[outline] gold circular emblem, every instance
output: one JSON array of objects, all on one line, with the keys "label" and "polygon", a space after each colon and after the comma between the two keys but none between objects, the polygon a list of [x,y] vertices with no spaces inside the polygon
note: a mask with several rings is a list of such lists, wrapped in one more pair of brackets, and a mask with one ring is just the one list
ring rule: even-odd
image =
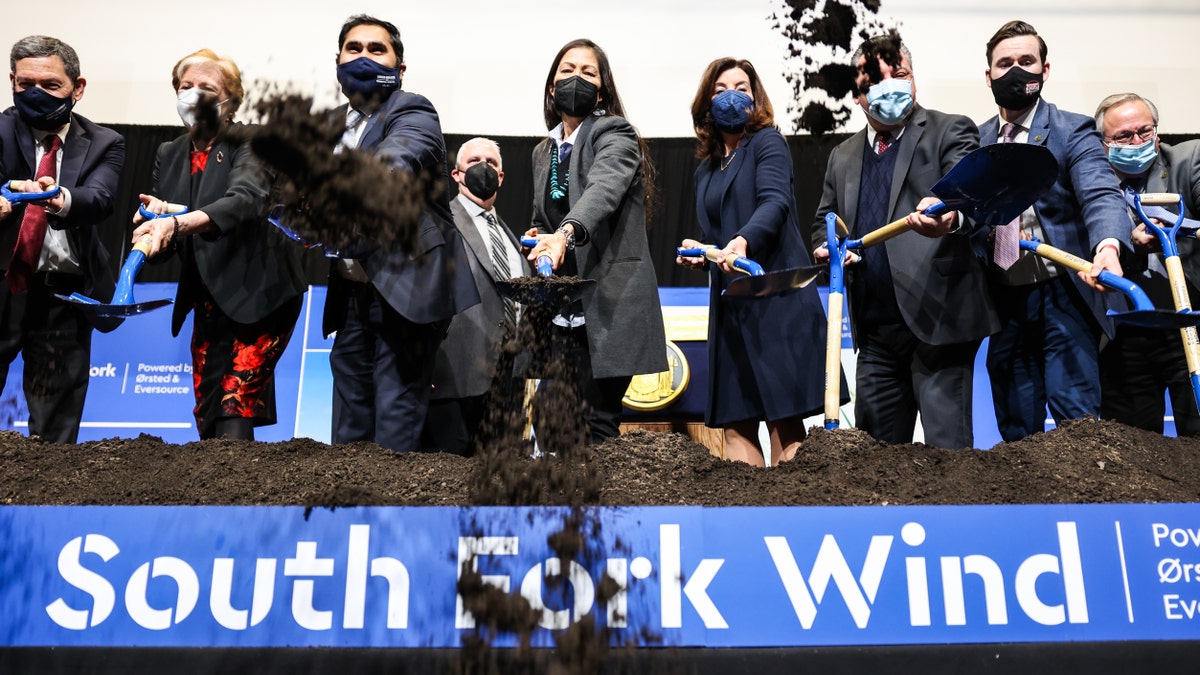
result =
[{"label": "gold circular emblem", "polygon": [[624,406],[637,411],[655,411],[668,407],[686,390],[690,379],[690,371],[685,355],[676,344],[668,340],[666,346],[668,369],[659,373],[638,375],[634,376],[622,400]]}]

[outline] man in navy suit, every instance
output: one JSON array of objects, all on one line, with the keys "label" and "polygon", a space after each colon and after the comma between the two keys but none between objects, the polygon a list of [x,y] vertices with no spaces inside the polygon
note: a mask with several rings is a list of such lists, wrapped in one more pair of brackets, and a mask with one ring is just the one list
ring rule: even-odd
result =
[{"label": "man in navy suit", "polygon": [[[872,38],[851,57],[859,73],[856,99],[867,114],[868,127],[837,146],[830,154],[822,199],[813,228],[813,243],[820,246],[825,239],[824,216],[830,211],[840,214],[856,239],[902,217],[923,236],[907,233],[863,251],[862,260],[848,267],[851,322],[859,352],[856,372],[855,425],[879,439],[894,444],[911,442],[919,412],[926,444],[955,449],[974,446],[971,403],[974,360],[982,339],[999,327],[988,295],[985,270],[972,251],[970,236],[973,224],[952,211],[933,219],[918,212],[937,202],[928,190],[979,143],[976,125],[968,118],[918,106],[910,52],[895,35]],[[877,75],[867,73],[867,56],[878,62]],[[829,252],[819,249],[815,257],[826,258]]]},{"label": "man in navy suit", "polygon": [[[1107,297],[1096,279],[1102,269],[1121,276],[1120,254],[1129,247],[1132,225],[1093,118],[1064,111],[1041,99],[1042,86],[1050,74],[1046,44],[1031,25],[1019,20],[1004,24],[988,42],[986,78],[1000,113],[980,126],[981,143],[1022,142],[1046,146],[1059,162],[1057,183],[1012,224],[997,224],[986,249],[995,264],[993,291],[1001,321],[1001,331],[991,337],[987,359],[999,429],[1005,441],[1013,441],[1043,430],[1047,405],[1055,421],[1099,417],[1101,401],[1098,349],[1102,334],[1113,335],[1113,324],[1105,315]],[[1013,265],[1001,264],[1017,238],[1036,239],[1094,262],[1090,273],[1071,273],[1033,254],[1022,253]]]},{"label": "man in navy suit", "polygon": [[24,389],[29,408],[29,434],[56,443],[76,443],[89,379],[92,327],[108,332],[120,324],[120,320],[88,319],[81,311],[53,296],[78,292],[108,301],[116,283],[95,226],[113,212],[113,199],[126,154],[123,137],[74,113],[73,106],[83,97],[86,81],[80,74],[78,55],[70,46],[52,37],[30,36],[17,41],[10,54],[14,106],[0,114],[0,181],[20,181],[19,192],[40,192],[53,184],[63,188],[56,197],[0,209],[0,262],[5,268],[0,286],[0,389],[6,383],[8,368],[19,352],[24,358]]},{"label": "man in navy suit", "polygon": [[[332,267],[323,320],[324,334],[338,333],[329,358],[334,382],[332,441],[338,443],[368,440],[397,451],[417,450],[429,402],[436,353],[453,315],[480,302],[461,242],[452,224],[445,191],[431,191],[418,221],[415,251],[386,241],[358,259],[339,259]],[[342,151],[358,150],[369,153],[398,171],[410,172],[441,185],[445,172],[445,147],[437,112],[425,97],[400,90],[405,65],[399,31],[393,24],[363,14],[347,19],[339,34],[338,80],[351,105],[345,110],[346,130],[340,145]]]}]

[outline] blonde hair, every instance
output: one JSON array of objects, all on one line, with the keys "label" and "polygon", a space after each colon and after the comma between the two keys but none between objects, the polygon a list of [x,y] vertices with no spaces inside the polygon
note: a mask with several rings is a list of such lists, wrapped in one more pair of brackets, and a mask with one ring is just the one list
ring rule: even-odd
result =
[{"label": "blonde hair", "polygon": [[221,74],[224,88],[229,95],[228,104],[222,107],[230,119],[236,113],[244,98],[244,89],[242,83],[240,70],[235,62],[231,59],[219,56],[210,49],[205,48],[192,53],[180,59],[173,68],[172,75],[172,81],[173,89],[177,92],[183,75],[187,69],[193,66],[207,63],[215,66]]}]

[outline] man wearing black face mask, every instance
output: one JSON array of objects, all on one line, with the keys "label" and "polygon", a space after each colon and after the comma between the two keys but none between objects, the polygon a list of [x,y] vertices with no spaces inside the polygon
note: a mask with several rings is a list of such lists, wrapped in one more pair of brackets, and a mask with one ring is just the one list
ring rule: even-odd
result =
[{"label": "man wearing black face mask", "polygon": [[[459,264],[466,257],[461,239],[452,224],[445,191],[427,192],[425,208],[417,222],[417,250],[383,246],[356,260],[342,259],[333,264],[323,318],[324,334],[338,333],[329,357],[334,386],[332,441],[341,444],[365,439],[397,451],[417,450],[428,407],[435,356],[453,315],[480,302],[468,265]],[[345,110],[345,132],[338,147],[344,152],[357,150],[374,156],[394,169],[440,180],[445,176],[445,146],[437,114],[428,98],[400,90],[405,67],[399,31],[393,24],[363,14],[347,19],[340,32],[337,65],[338,80],[350,104]]]},{"label": "man wearing black face mask", "polygon": [[82,98],[86,82],[80,75],[78,55],[71,47],[52,37],[30,36],[18,41],[10,51],[11,80],[15,106],[0,114],[0,182],[18,181],[21,192],[40,192],[55,184],[62,189],[54,198],[17,204],[0,222],[0,265],[5,266],[0,294],[0,389],[17,354],[23,354],[30,434],[55,443],[76,443],[89,378],[91,329],[110,331],[120,324],[120,320],[88,319],[76,308],[55,298],[55,294],[79,293],[108,300],[116,287],[106,252],[96,232],[96,224],[111,214],[125,152],[123,137],[72,112],[74,105]]},{"label": "man wearing black face mask", "polygon": [[[499,146],[488,138],[474,138],[461,145],[451,176],[457,186],[457,195],[450,204],[453,221],[466,246],[466,257],[482,302],[454,317],[446,337],[438,351],[433,381],[433,393],[422,439],[423,447],[467,456],[471,455],[485,411],[485,394],[492,396],[490,408],[510,411],[520,405],[518,381],[511,378],[512,360],[500,358],[501,341],[512,335],[520,307],[498,293],[496,281],[529,275],[529,267],[510,228],[501,220],[494,207],[498,190],[504,177]],[[488,394],[494,378],[498,387]]]},{"label": "man wearing black face mask", "polygon": [[[1020,142],[1040,144],[1051,150],[1060,165],[1057,183],[1021,216],[1008,224],[987,223],[996,227],[990,240],[980,239],[981,252],[993,261],[993,292],[1001,322],[1001,331],[990,338],[987,360],[999,430],[1005,441],[1013,441],[1043,430],[1047,405],[1055,421],[1099,417],[1101,400],[1098,358],[1101,335],[1113,336],[1113,324],[1106,314],[1106,299],[1096,279],[1102,268],[1121,276],[1120,255],[1129,245],[1132,226],[1113,171],[1104,154],[1102,140],[1091,118],[1062,110],[1039,98],[1050,71],[1045,40],[1026,22],[1012,21],[1000,28],[988,42],[986,78],[1000,113],[980,126],[981,143]],[[1039,240],[1078,256],[1093,259],[1093,272],[1072,274],[1032,254],[1017,256],[1018,238]]]}]

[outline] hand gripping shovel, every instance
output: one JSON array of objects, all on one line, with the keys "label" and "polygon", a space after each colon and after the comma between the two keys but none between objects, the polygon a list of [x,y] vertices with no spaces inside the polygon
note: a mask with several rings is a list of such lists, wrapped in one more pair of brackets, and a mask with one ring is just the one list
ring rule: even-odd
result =
[{"label": "hand gripping shovel", "polygon": [[[557,311],[579,298],[588,287],[595,285],[595,280],[589,279],[568,280],[567,278],[554,278],[553,264],[548,255],[540,255],[535,263],[538,277],[516,277],[512,279],[497,281],[497,287],[501,295],[526,307],[535,308],[546,308]],[[523,237],[520,241],[522,246],[531,248],[537,245],[538,239],[531,237]]]},{"label": "hand gripping shovel", "polygon": [[[937,216],[949,210],[957,210],[981,222],[991,223],[1008,222],[1025,210],[1052,186],[1057,177],[1057,162],[1050,150],[1038,145],[1007,143],[981,147],[965,156],[930,189],[941,201],[924,210],[924,215]],[[731,284],[725,291],[725,295],[748,297],[770,294],[808,285],[824,266],[796,268],[768,273],[761,278],[752,281],[743,279]],[[909,230],[904,218],[874,230],[859,240],[847,240],[843,252],[880,244]],[[836,256],[830,243],[831,260]]]},{"label": "hand gripping shovel", "polygon": [[[766,273],[758,263],[748,258],[737,256],[731,256],[726,259],[730,266],[743,275],[731,281],[722,292],[722,296],[739,297],[761,297],[807,286],[824,270],[824,266],[814,266],[789,269],[774,273]],[[713,245],[703,245],[697,248],[677,248],[677,255],[685,257],[703,257],[712,262],[718,262],[720,249]]]},{"label": "hand gripping shovel", "polygon": [[[1181,229],[1185,230],[1185,236],[1195,236],[1199,223],[1184,218],[1185,209],[1181,195],[1168,193],[1149,194],[1127,193],[1127,199],[1132,198],[1132,204],[1138,216],[1149,230],[1157,237],[1161,244],[1175,307],[1179,314],[1197,315],[1192,311],[1185,276],[1179,254],[1176,238]],[[1197,408],[1200,409],[1200,338],[1194,323],[1180,328],[1181,338]],[[1152,218],[1174,223],[1165,229],[1154,222]],[[1178,215],[1160,207],[1178,204]]]},{"label": "hand gripping shovel", "polygon": [[[1106,270],[1102,270],[1096,279],[1102,284],[1120,291],[1126,295],[1134,305],[1134,310],[1122,312],[1109,309],[1107,315],[1117,322],[1143,327],[1160,328],[1182,328],[1200,323],[1200,313],[1187,310],[1178,312],[1156,308],[1142,289],[1132,281],[1116,275]],[[1073,270],[1086,273],[1092,270],[1092,263],[1072,254],[1036,240],[1020,240],[1020,248],[1031,251],[1054,262]]]},{"label": "hand gripping shovel", "polygon": [[[161,299],[135,303],[133,291],[135,279],[145,261],[150,248],[151,237],[147,234],[140,238],[127,257],[120,271],[116,288],[111,302],[106,304],[78,293],[73,293],[69,296],[57,295],[60,299],[75,305],[86,314],[98,317],[127,317],[145,313],[172,304],[172,299]],[[169,217],[187,212],[187,207],[174,204],[170,204],[171,212],[163,214],[155,214],[148,211],[143,206],[138,209],[142,216],[148,219]]]},{"label": "hand gripping shovel", "polygon": [[0,197],[2,197],[12,204],[50,199],[58,195],[61,191],[60,186],[55,185],[44,191],[38,192],[22,192],[12,190],[12,184],[22,182],[20,181],[6,181],[0,187]]}]

